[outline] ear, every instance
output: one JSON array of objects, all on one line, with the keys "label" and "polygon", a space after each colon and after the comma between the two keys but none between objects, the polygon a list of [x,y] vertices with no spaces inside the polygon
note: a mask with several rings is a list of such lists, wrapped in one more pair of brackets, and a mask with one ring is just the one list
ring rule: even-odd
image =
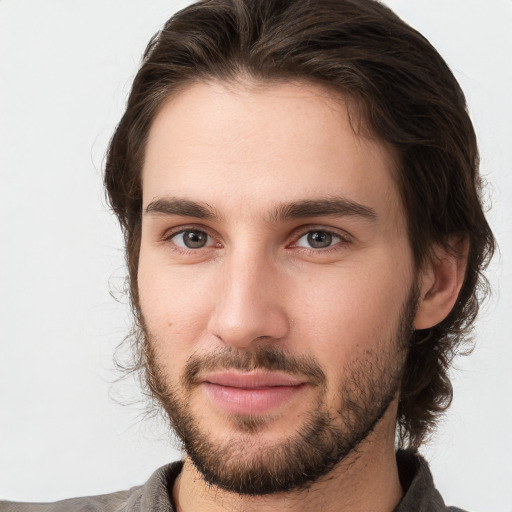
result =
[{"label": "ear", "polygon": [[421,276],[420,285],[420,293],[417,312],[415,318],[414,326],[417,330],[430,328],[439,323],[446,318],[452,309],[456,301],[464,280],[467,263],[469,245],[468,239],[450,242],[451,250],[436,246],[431,261],[426,266]]}]

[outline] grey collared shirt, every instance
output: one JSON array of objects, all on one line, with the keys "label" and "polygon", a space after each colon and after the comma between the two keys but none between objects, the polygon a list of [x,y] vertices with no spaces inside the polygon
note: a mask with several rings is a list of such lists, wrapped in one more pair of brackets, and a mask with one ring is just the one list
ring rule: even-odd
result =
[{"label": "grey collared shirt", "polygon": [[[171,496],[173,485],[182,468],[182,462],[175,462],[157,469],[144,485],[127,490],[103,495],[75,498],[49,503],[0,502],[0,512],[175,512]],[[456,507],[446,507],[441,496],[435,487],[427,462],[421,457],[407,451],[398,451],[397,460],[401,483],[404,490],[404,495],[394,512],[464,512]]]}]

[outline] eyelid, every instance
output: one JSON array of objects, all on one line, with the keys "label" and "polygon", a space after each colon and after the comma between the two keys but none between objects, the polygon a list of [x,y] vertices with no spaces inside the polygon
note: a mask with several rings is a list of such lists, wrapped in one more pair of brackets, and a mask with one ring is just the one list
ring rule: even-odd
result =
[{"label": "eyelid", "polygon": [[[160,240],[165,243],[173,243],[173,250],[184,253],[197,253],[202,250],[204,250],[221,247],[223,245],[219,240],[219,236],[206,226],[190,224],[191,225],[184,225],[176,226],[165,231]],[[171,240],[178,235],[188,231],[196,231],[204,233],[214,242],[203,247],[193,249],[193,248],[182,247]]]},{"label": "eyelid", "polygon": [[[319,225],[310,225],[308,226],[302,226],[294,231],[291,236],[291,243],[287,244],[287,248],[295,249],[298,250],[313,254],[324,254],[333,251],[337,251],[354,241],[354,237],[345,230]],[[310,248],[296,245],[299,240],[307,234],[315,231],[327,233],[341,239],[341,241],[336,243],[331,246],[324,248]]]},{"label": "eyelid", "polygon": [[330,227],[319,225],[310,225],[306,226],[302,226],[294,230],[290,237],[291,241],[296,241],[305,235],[311,232],[318,231],[327,233],[341,238],[343,241],[350,242],[354,240],[354,238],[351,234],[346,231],[342,229]]},{"label": "eyelid", "polygon": [[161,237],[161,241],[167,241],[178,234],[188,231],[199,231],[205,233],[212,238],[217,239],[219,238],[217,234],[212,232],[212,230],[206,226],[194,224],[183,225],[175,226],[171,228],[165,230]]},{"label": "eyelid", "polygon": [[[286,245],[287,248],[295,248],[318,253],[336,249],[339,243],[346,244],[354,242],[354,236],[345,230],[319,224],[312,224],[310,225],[303,225],[293,230]],[[307,248],[295,245],[298,240],[309,233],[315,231],[321,231],[340,238],[342,240],[335,245],[322,249]],[[161,242],[168,242],[177,235],[186,231],[200,231],[205,233],[215,241],[215,246],[219,247],[223,246],[220,236],[210,228],[203,225],[191,224],[176,226],[166,230],[161,237]],[[185,249],[174,244],[177,250],[188,250],[196,252],[200,249]],[[211,248],[213,245],[203,247],[203,249]]]}]

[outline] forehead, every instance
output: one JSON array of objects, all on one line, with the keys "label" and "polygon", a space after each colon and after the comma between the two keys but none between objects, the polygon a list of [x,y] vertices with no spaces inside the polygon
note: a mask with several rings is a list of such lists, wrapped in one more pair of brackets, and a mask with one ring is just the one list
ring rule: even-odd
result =
[{"label": "forehead", "polygon": [[217,82],[193,84],[165,102],[155,118],[149,134],[143,170],[143,186],[144,204],[164,196],[178,196],[206,202],[228,209],[232,206],[241,209],[270,208],[277,202],[292,201],[336,195],[371,206],[387,214],[400,211],[398,191],[393,177],[396,173],[396,160],[392,152],[383,143],[354,132],[347,103],[320,86],[301,83],[277,83],[263,85],[251,83],[226,84]]}]

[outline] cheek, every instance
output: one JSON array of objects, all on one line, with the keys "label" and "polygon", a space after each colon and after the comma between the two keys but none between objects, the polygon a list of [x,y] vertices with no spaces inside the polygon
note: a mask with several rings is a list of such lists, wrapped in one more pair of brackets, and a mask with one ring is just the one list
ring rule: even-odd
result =
[{"label": "cheek", "polygon": [[145,323],[155,345],[155,349],[168,361],[186,360],[190,355],[191,351],[202,336],[206,328],[210,314],[212,301],[207,292],[210,287],[207,276],[190,267],[183,268],[164,264],[152,260],[141,253],[138,277],[140,304]]},{"label": "cheek", "polygon": [[[376,264],[375,270],[359,271],[355,269],[335,269],[332,274],[319,279],[318,275],[313,279],[304,280],[294,295],[298,297],[294,323],[299,332],[308,333],[307,349],[313,350],[319,361],[324,361],[326,366],[333,366],[339,371],[340,366],[353,360],[366,349],[385,348],[394,338],[404,303],[408,296],[410,275],[404,275],[401,280],[391,272],[382,272],[382,266]],[[304,334],[298,339],[305,339]]]}]

